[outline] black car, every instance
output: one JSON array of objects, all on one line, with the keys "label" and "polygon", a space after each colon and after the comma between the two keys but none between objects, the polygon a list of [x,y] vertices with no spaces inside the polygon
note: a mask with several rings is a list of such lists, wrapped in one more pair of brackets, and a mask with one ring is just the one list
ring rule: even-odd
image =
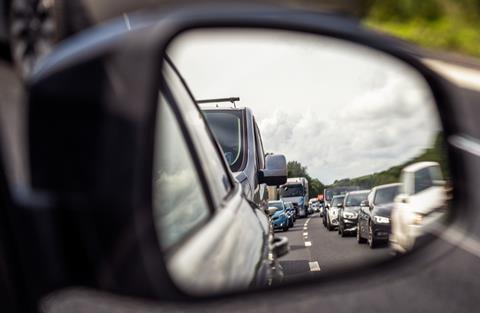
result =
[{"label": "black car", "polygon": [[375,186],[368,196],[367,200],[363,202],[358,216],[357,239],[358,244],[368,241],[370,248],[374,248],[381,242],[388,242],[390,230],[391,230],[390,217],[393,207],[393,203],[395,198],[399,192],[401,184],[397,183]]},{"label": "black car", "polygon": [[356,232],[357,228],[358,216],[360,209],[361,202],[366,200],[370,190],[363,190],[359,191],[353,191],[346,194],[343,205],[339,210],[338,215],[339,226],[338,227],[338,232],[343,238],[348,233]]}]

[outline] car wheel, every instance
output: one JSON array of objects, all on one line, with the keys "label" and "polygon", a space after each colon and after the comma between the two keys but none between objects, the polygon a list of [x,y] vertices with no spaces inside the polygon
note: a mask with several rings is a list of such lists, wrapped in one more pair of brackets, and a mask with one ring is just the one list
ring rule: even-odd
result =
[{"label": "car wheel", "polygon": [[360,244],[365,243],[365,239],[361,236],[360,229],[360,225],[357,226],[357,231],[356,235],[357,243]]},{"label": "car wheel", "polygon": [[288,231],[289,227],[287,224],[283,229],[283,231]]},{"label": "car wheel", "polygon": [[332,231],[333,229],[332,225],[331,225],[329,217],[327,217],[327,229],[328,231]]},{"label": "car wheel", "polygon": [[374,237],[372,228],[371,223],[369,223],[368,238],[368,244],[371,249],[374,249],[376,246],[376,242]]},{"label": "car wheel", "polygon": [[[340,233],[341,237],[345,237],[346,235],[344,229],[344,227],[342,227],[339,233]],[[340,226],[339,227],[340,229]]]}]

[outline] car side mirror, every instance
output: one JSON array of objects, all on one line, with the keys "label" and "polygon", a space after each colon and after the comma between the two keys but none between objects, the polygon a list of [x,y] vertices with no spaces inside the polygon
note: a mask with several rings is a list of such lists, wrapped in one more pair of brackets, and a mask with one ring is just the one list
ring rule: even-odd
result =
[{"label": "car side mirror", "polygon": [[360,205],[362,207],[368,207],[369,205],[368,200],[365,200],[361,202]]},{"label": "car side mirror", "polygon": [[342,203],[338,203],[337,206],[337,208],[339,208],[343,207],[343,204]]},{"label": "car side mirror", "polygon": [[284,184],[287,180],[287,164],[285,156],[280,154],[272,154],[267,156],[265,159],[265,169],[259,170],[259,179],[260,183],[265,183],[270,186],[275,186]]}]

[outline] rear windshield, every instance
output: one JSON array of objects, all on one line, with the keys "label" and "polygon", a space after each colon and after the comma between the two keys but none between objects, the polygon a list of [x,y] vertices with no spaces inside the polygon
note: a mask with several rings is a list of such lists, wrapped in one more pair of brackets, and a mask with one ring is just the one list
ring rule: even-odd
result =
[{"label": "rear windshield", "polygon": [[343,203],[344,199],[344,197],[337,197],[333,198],[332,206],[336,206],[340,203]]},{"label": "rear windshield", "polygon": [[360,206],[360,205],[362,201],[367,200],[368,193],[360,193],[356,194],[351,194],[347,195],[345,202],[345,206]]},{"label": "rear windshield", "polygon": [[375,192],[374,204],[377,205],[385,204],[394,202],[394,199],[398,194],[400,190],[400,186],[399,185],[395,186],[387,187],[379,189]]},{"label": "rear windshield", "polygon": [[222,148],[225,158],[233,172],[240,170],[243,162],[243,150],[244,150],[242,137],[243,131],[242,112],[240,111],[205,110],[203,112],[210,127],[214,135]]},{"label": "rear windshield", "polygon": [[303,186],[299,184],[300,185],[285,185],[281,187],[280,192],[280,193],[282,197],[286,197],[303,196],[304,194],[304,190]]},{"label": "rear windshield", "polygon": [[282,203],[280,202],[270,202],[269,205],[269,207],[275,207],[279,209],[283,209],[284,207]]}]

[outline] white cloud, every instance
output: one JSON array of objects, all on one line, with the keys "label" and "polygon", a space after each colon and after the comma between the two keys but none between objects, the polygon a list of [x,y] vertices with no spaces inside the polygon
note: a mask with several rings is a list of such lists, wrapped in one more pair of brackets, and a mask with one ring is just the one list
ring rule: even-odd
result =
[{"label": "white cloud", "polygon": [[288,160],[296,160],[307,166],[310,173],[324,182],[329,183],[336,179],[363,175],[399,164],[418,154],[430,144],[439,124],[429,91],[424,82],[414,71],[390,57],[363,47],[329,38],[281,32],[267,32],[261,33],[224,31],[220,32],[197,32],[186,35],[176,42],[169,54],[198,99],[240,95],[240,104],[251,108],[256,116],[262,135],[266,151],[286,154]]}]

